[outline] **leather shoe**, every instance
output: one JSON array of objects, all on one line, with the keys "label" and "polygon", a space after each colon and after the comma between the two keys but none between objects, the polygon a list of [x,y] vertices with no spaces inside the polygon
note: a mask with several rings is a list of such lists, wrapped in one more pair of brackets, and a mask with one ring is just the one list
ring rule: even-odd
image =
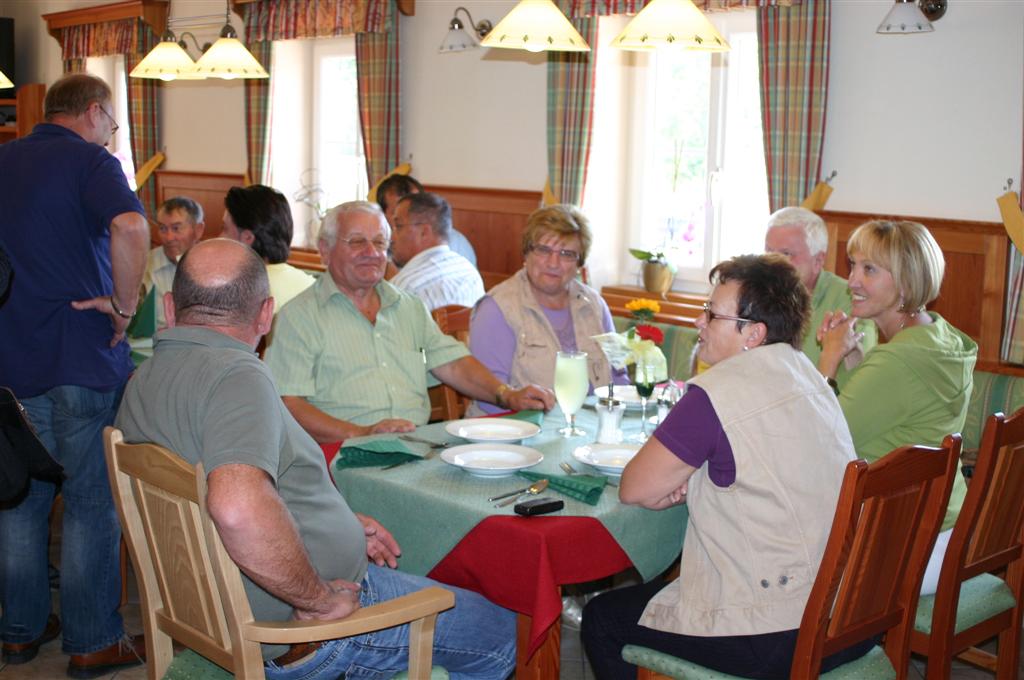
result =
[{"label": "leather shoe", "polygon": [[54,639],[60,634],[61,628],[59,619],[56,615],[51,613],[48,618],[44,631],[39,638],[27,643],[2,643],[2,660],[6,663],[12,665],[18,665],[27,663],[35,658],[40,647],[44,644]]},{"label": "leather shoe", "polygon": [[67,671],[67,676],[81,680],[99,677],[119,668],[145,663],[146,655],[144,636],[140,635],[132,637],[126,635],[123,639],[106,648],[91,653],[71,655]]}]

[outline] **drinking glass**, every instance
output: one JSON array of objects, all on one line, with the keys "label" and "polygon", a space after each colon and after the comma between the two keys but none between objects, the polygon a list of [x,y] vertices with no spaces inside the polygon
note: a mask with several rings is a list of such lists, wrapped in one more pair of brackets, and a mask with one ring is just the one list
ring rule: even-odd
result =
[{"label": "drinking glass", "polygon": [[558,431],[565,437],[580,436],[587,434],[583,429],[576,427],[575,422],[576,413],[580,410],[589,390],[589,382],[587,368],[587,354],[583,352],[566,352],[558,351],[556,361],[554,387],[555,395],[560,408],[567,419],[567,426]]},{"label": "drinking glass", "polygon": [[634,436],[630,439],[641,443],[646,442],[648,438],[646,409],[648,404],[648,399],[652,396],[656,382],[656,369],[655,365],[648,363],[637,363],[635,370],[634,385],[638,395],[641,400],[641,419],[642,431]]}]

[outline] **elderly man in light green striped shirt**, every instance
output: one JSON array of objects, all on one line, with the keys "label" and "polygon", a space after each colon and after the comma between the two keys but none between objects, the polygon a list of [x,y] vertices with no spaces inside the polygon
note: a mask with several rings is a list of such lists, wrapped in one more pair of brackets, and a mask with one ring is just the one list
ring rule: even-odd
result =
[{"label": "elderly man in light green striped shirt", "polygon": [[297,421],[319,442],[331,442],[372,433],[409,431],[428,420],[430,407],[427,390],[428,373],[467,396],[514,410],[552,408],[555,398],[550,390],[531,384],[516,388],[503,383],[470,354],[464,345],[441,332],[420,300],[383,281],[391,230],[379,206],[362,200],[338,205],[325,216],[318,241],[319,251],[328,271],[319,281],[285,306],[278,314],[274,339],[265,358],[279,386],[285,404]]}]

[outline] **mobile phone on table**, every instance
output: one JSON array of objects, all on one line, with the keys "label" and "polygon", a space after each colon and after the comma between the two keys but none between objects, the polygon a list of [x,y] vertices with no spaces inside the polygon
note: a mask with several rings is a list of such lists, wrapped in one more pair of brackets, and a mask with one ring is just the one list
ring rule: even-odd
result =
[{"label": "mobile phone on table", "polygon": [[531,516],[556,512],[564,508],[564,501],[548,497],[541,497],[518,503],[514,507],[514,511],[518,514],[526,516]]}]

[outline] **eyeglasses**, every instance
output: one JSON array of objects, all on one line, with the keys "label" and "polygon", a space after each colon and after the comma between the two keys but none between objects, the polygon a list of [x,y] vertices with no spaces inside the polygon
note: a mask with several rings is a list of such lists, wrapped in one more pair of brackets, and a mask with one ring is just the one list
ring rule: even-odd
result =
[{"label": "eyeglasses", "polygon": [[115,134],[119,130],[119,126],[115,119],[101,106],[98,103],[97,106],[102,113],[111,121],[112,125],[111,135]]},{"label": "eyeglasses", "polygon": [[534,244],[530,246],[530,250],[543,258],[547,258],[552,254],[557,253],[560,260],[567,263],[579,261],[579,252],[569,249],[556,249],[540,244]]},{"label": "eyeglasses", "polygon": [[380,237],[372,239],[368,239],[362,236],[357,236],[346,239],[342,238],[337,239],[345,244],[354,251],[360,251],[366,248],[368,244],[372,245],[373,249],[378,252],[386,252],[390,245],[390,240]]},{"label": "eyeglasses", "polygon": [[722,320],[754,323],[754,321],[747,318],[716,313],[711,310],[710,306],[710,302],[705,302],[702,307],[704,316],[705,315],[709,323],[715,320]]}]

